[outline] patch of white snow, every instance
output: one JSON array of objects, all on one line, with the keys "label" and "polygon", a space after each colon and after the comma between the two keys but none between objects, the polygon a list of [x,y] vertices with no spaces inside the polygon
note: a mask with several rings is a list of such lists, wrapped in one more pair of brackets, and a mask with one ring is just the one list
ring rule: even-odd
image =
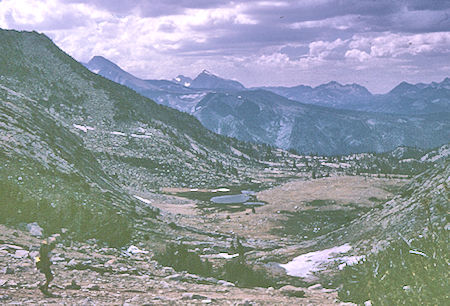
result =
[{"label": "patch of white snow", "polygon": [[89,126],[85,126],[81,125],[73,124],[74,127],[83,131],[84,131],[86,134],[88,130],[95,130],[95,128]]},{"label": "patch of white snow", "polygon": [[224,253],[220,253],[219,252],[218,257],[228,259],[234,258],[239,256],[239,254],[232,254]]},{"label": "patch of white snow", "polygon": [[110,134],[115,135],[123,136],[127,136],[127,134],[122,132],[114,131],[112,132],[110,132]]},{"label": "patch of white snow", "polygon": [[332,248],[304,254],[299,256],[295,258],[291,261],[286,264],[280,264],[281,267],[285,269],[287,274],[291,276],[304,277],[313,276],[313,272],[320,271],[323,265],[329,263],[339,260],[346,262],[346,258],[351,262],[355,261],[354,257],[342,257],[338,258],[333,256],[342,253],[346,253],[351,250],[352,247],[348,244],[343,244],[345,245],[337,246]]},{"label": "patch of white snow", "polygon": [[139,134],[132,134],[129,136],[136,138],[144,138],[142,139],[148,138],[152,138],[152,136]]},{"label": "patch of white snow", "polygon": [[151,204],[151,201],[147,199],[140,197],[136,195],[134,195],[135,198],[147,204]]}]

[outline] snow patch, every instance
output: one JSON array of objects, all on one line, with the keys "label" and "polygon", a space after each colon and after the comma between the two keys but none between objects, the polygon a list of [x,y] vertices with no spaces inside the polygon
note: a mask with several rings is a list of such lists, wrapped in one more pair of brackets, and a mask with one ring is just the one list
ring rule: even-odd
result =
[{"label": "snow patch", "polygon": [[122,132],[114,131],[112,132],[110,132],[110,134],[115,135],[123,136],[127,136],[127,134]]},{"label": "snow patch", "polygon": [[95,130],[95,128],[89,126],[85,126],[81,125],[73,124],[74,127],[83,131],[84,131],[86,134],[88,130]]},{"label": "snow patch", "polygon": [[239,256],[239,254],[233,254],[223,253],[219,253],[218,256],[219,257],[223,258],[228,259],[234,258]]},{"label": "snow patch", "polygon": [[333,168],[350,168],[351,166],[350,164],[346,163],[334,163],[322,162],[321,165],[326,166]]},{"label": "snow patch", "polygon": [[247,159],[250,159],[250,157],[246,154],[243,153],[237,149],[231,146],[230,149],[233,154],[240,157],[242,156]]},{"label": "snow patch", "polygon": [[344,262],[338,266],[338,269],[341,270],[345,268],[347,266],[349,266],[357,264],[361,259],[365,258],[365,256],[347,256],[349,257],[344,257],[338,258]]},{"label": "snow patch", "polygon": [[200,153],[201,151],[198,146],[194,143],[191,142],[190,144],[192,149],[196,152]]},{"label": "snow patch", "polygon": [[314,252],[307,253],[299,256],[295,258],[291,261],[286,264],[280,264],[281,267],[285,269],[287,274],[291,276],[304,277],[313,276],[313,272],[320,271],[325,264],[331,263],[335,261],[344,261],[345,264],[350,264],[358,261],[356,256],[333,257],[341,253],[346,253],[353,248],[348,244],[343,244],[345,245],[337,246],[332,248]]},{"label": "snow patch", "polygon": [[131,245],[127,250],[126,252],[134,255],[137,254],[146,254],[150,252],[142,250],[137,247],[133,245]]},{"label": "snow patch", "polygon": [[194,100],[195,99],[199,99],[199,100],[205,96],[207,94],[205,93],[195,93],[197,94],[193,94],[183,95],[179,97],[182,99],[190,99]]},{"label": "snow patch", "polygon": [[148,138],[152,138],[152,136],[139,134],[132,134],[129,136],[136,138],[141,138],[145,139]]},{"label": "snow patch", "polygon": [[151,204],[151,201],[147,199],[140,197],[136,195],[134,195],[135,198],[147,204]]},{"label": "snow patch", "polygon": [[202,257],[210,258],[214,258],[229,259],[234,258],[239,256],[239,254],[232,254],[224,253],[220,253],[218,254],[202,255]]},{"label": "snow patch", "polygon": [[219,189],[214,189],[210,191],[214,193],[219,192],[228,192],[231,190],[227,188],[217,188]]},{"label": "snow patch", "polygon": [[367,120],[367,122],[368,124],[374,126],[372,125],[376,125],[377,121],[376,123],[376,120],[372,119],[371,119]]},{"label": "snow patch", "polygon": [[185,87],[189,87],[191,84],[192,83],[186,82],[184,84]]}]

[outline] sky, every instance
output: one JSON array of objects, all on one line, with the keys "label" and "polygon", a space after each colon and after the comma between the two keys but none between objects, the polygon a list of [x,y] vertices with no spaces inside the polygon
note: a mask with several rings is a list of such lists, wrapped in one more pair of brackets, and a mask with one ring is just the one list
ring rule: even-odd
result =
[{"label": "sky", "polygon": [[270,1],[252,0],[221,1],[215,0],[40,0],[0,0],[0,29],[33,30],[46,34],[63,50],[79,61],[86,62],[95,55],[101,55],[116,63],[125,70],[143,79],[171,79],[180,74],[193,77],[205,69],[221,77],[238,80],[246,86],[293,86],[302,84],[316,86],[333,80],[344,84],[357,83],[366,87],[373,93],[385,93],[404,80],[411,83],[439,81],[450,75],[450,0],[274,0]]}]

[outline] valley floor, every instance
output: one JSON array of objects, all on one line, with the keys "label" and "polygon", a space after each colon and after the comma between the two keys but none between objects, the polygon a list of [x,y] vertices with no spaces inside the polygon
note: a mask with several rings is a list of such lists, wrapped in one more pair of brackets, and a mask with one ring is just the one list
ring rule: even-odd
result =
[{"label": "valley floor", "polygon": [[[53,260],[57,262],[52,267],[56,277],[50,290],[60,298],[45,298],[38,289],[39,282],[43,280],[43,275],[37,271],[31,258],[34,253],[25,251],[38,249],[40,240],[23,231],[0,225],[0,267],[0,304],[50,305],[63,304],[90,305],[138,305],[147,304],[168,305],[205,304],[238,305],[321,305],[342,304],[337,301],[337,294],[332,290],[299,288],[269,289],[261,288],[244,289],[235,287],[229,283],[185,273],[178,273],[168,267],[162,267],[150,258],[152,254],[126,254],[115,249],[103,248],[91,243],[65,245],[59,244],[55,250]],[[305,290],[305,298],[289,297],[291,291]],[[81,287],[78,289],[65,289],[73,282]]]},{"label": "valley floor", "polygon": [[[266,202],[264,206],[254,208],[256,213],[252,213],[251,207],[240,210],[221,209],[216,206],[200,206],[193,201],[184,199],[183,204],[178,201],[167,201],[161,202],[155,201],[152,205],[158,207],[166,214],[166,218],[179,225],[192,226],[200,228],[205,231],[215,231],[229,235],[237,235],[249,239],[276,240],[288,236],[289,239],[282,239],[281,244],[285,241],[287,245],[295,244],[299,240],[296,236],[278,232],[276,229],[281,229],[288,219],[288,215],[298,212],[311,211],[335,211],[339,210],[346,211],[360,208],[369,209],[378,204],[384,202],[394,196],[396,191],[410,180],[395,178],[383,178],[360,176],[332,176],[313,180],[300,179],[292,181],[273,188],[256,193],[256,200]],[[178,189],[165,189],[175,194]],[[306,240],[302,235],[301,240]]]},{"label": "valley floor", "polygon": [[[286,286],[279,289],[269,288],[238,288],[227,282],[176,271],[169,267],[163,267],[151,258],[155,251],[153,245],[142,242],[137,246],[149,253],[130,254],[122,250],[99,247],[95,242],[59,244],[53,256],[55,277],[51,290],[61,298],[45,298],[37,287],[44,277],[34,267],[32,251],[39,249],[40,240],[31,236],[28,232],[0,225],[0,267],[4,267],[0,272],[0,303],[9,304],[126,304],[130,305],[159,304],[282,305],[320,305],[343,304],[338,301],[336,289],[323,289],[320,285],[309,289],[318,279],[310,278],[305,288]],[[223,263],[226,259],[218,259],[216,254],[227,249],[233,237],[240,236],[244,244],[250,251],[246,253],[247,262],[274,263],[286,263],[296,256],[314,250],[300,247],[300,243],[312,241],[322,233],[314,219],[324,213],[326,218],[319,219],[326,232],[340,226],[334,219],[327,219],[329,211],[335,217],[340,212],[356,212],[353,217],[392,197],[409,180],[355,176],[333,176],[312,180],[298,179],[255,194],[256,200],[265,202],[265,206],[257,207],[253,213],[250,208],[228,210],[216,205],[205,205],[205,201],[196,201],[177,196],[181,190],[186,194],[186,190],[170,189],[164,190],[173,195],[155,195],[148,202],[162,210],[160,218],[167,223],[173,222],[183,231],[183,241],[199,252],[203,258],[211,258],[213,262]],[[305,297],[301,298],[292,295],[301,290],[305,291]],[[186,236],[186,228],[199,230],[202,234],[194,232]],[[68,289],[72,282],[80,285],[80,289]],[[206,237],[207,233],[219,234],[219,238]],[[275,267],[276,273],[285,274],[280,267]],[[179,230],[175,229],[169,236],[175,236]],[[315,248],[328,248],[317,244]],[[307,215],[310,211],[314,213],[314,217]],[[349,221],[344,217],[341,221],[345,223]],[[205,248],[206,238],[210,244]],[[313,231],[310,226],[317,226]]]}]

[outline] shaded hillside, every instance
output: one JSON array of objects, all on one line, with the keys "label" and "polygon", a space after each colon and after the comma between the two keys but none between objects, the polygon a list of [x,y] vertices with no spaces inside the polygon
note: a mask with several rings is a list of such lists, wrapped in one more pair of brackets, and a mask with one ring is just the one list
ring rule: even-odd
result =
[{"label": "shaded hillside", "polygon": [[23,32],[0,30],[0,179],[1,223],[39,222],[49,234],[62,227],[68,228],[76,239],[96,238],[114,245],[124,244],[131,237],[134,219],[150,217],[146,224],[148,228],[157,213],[147,202],[136,199],[134,195],[153,191],[161,186],[205,186],[249,180],[253,170],[261,167],[257,159],[263,156],[259,147],[217,135],[207,130],[192,116],[158,104],[141,96],[132,90],[92,73],[59,49],[44,35],[33,32]]},{"label": "shaded hillside", "polygon": [[206,127],[218,133],[249,141],[258,141],[276,145],[285,149],[292,148],[303,153],[314,152],[320,154],[344,154],[362,152],[381,152],[391,150],[399,146],[415,146],[425,148],[433,147],[446,143],[450,140],[450,113],[418,116],[414,117],[389,114],[370,113],[335,109],[303,104],[283,98],[267,91],[257,90],[255,91],[243,91],[235,94],[227,93],[211,93],[198,103],[194,114]]},{"label": "shaded hillside", "polygon": [[[249,165],[253,165],[253,161],[241,159],[237,152],[258,158],[261,150],[255,146],[217,135],[208,131],[192,116],[158,104],[125,87],[112,82],[92,73],[61,51],[45,36],[34,33],[21,33],[13,31],[1,31],[1,76],[1,84],[7,89],[33,98],[45,111],[53,116],[59,124],[79,135],[83,141],[84,147],[93,152],[106,172],[119,175],[124,183],[132,177],[139,177],[150,186],[157,186],[171,184],[210,184],[214,176],[216,184],[222,180],[233,180],[237,176],[228,171],[237,168],[244,170]],[[221,171],[216,171],[218,163]]]}]

